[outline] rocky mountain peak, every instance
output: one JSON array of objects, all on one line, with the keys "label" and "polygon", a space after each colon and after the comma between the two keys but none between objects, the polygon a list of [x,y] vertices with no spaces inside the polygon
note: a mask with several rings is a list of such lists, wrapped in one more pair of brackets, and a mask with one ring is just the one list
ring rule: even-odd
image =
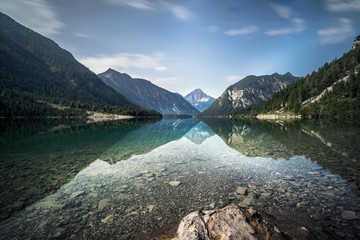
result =
[{"label": "rocky mountain peak", "polygon": [[194,107],[201,112],[208,108],[214,101],[215,99],[212,97],[203,92],[201,89],[198,88],[193,91],[185,96],[184,98]]},{"label": "rocky mountain peak", "polygon": [[354,50],[358,47],[360,46],[360,35],[358,35],[355,39],[353,43],[352,50]]}]

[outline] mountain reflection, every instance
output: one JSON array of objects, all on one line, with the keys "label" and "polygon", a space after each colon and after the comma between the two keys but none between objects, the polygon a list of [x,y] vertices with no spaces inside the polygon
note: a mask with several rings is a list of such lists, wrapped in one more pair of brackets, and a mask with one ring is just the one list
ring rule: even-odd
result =
[{"label": "mountain reflection", "polygon": [[127,120],[103,122],[88,124],[84,121],[80,120],[58,119],[9,119],[11,120],[2,119],[0,122],[0,189],[2,194],[0,196],[0,220],[6,219],[14,213],[56,191],[62,186],[70,181],[79,172],[90,164],[96,159],[107,149],[136,129],[145,125],[157,122],[153,120]]},{"label": "mountain reflection", "polygon": [[200,144],[208,138],[214,135],[215,134],[210,127],[203,122],[199,122],[191,129],[186,133],[185,137],[194,143],[199,145]]},{"label": "mountain reflection", "polygon": [[141,127],[134,130],[130,132],[123,138],[122,138],[115,144],[104,152],[99,158],[112,164],[121,160],[125,160],[129,158],[134,155],[144,154],[169,142],[180,139],[182,137],[194,126],[200,122],[196,119],[170,119],[168,120],[162,120],[154,124]]},{"label": "mountain reflection", "polygon": [[226,119],[204,119],[203,121],[210,126],[215,133],[221,137],[228,146],[249,157],[266,157],[274,159],[282,158],[289,159],[296,154],[285,146],[285,145],[276,140],[268,133],[259,128],[260,127],[252,122],[248,121],[233,121]]},{"label": "mountain reflection", "polygon": [[216,134],[220,136],[228,146],[250,157],[269,157],[274,159],[283,158],[288,159],[295,155],[305,156],[321,165],[322,167],[338,174],[348,181],[356,194],[360,195],[360,148],[360,137],[359,139],[360,130],[359,123],[353,122],[327,121],[305,121],[275,122],[251,120],[238,121],[234,121],[227,119],[203,119],[213,130]]}]

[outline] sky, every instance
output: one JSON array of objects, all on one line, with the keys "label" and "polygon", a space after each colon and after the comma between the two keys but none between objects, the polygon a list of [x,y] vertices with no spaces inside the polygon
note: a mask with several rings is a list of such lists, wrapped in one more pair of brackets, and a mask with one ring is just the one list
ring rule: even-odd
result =
[{"label": "sky", "polygon": [[360,34],[360,0],[232,0],[76,0],[1,0],[0,10],[20,23],[53,40],[61,47],[71,52],[76,59],[97,74],[111,68],[138,78],[143,78],[170,91],[185,95],[195,89],[200,88],[206,93],[216,98],[220,96],[225,89],[248,75],[261,75],[290,72],[296,76],[304,76],[316,70],[325,63],[340,57],[351,49],[354,38]]}]

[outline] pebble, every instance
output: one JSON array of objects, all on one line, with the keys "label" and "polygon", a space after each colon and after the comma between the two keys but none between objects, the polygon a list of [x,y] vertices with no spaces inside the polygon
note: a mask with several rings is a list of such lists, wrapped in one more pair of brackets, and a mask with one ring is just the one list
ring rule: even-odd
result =
[{"label": "pebble", "polygon": [[182,183],[179,181],[173,181],[169,182],[170,185],[174,187],[176,187],[180,185]]},{"label": "pebble", "polygon": [[107,223],[112,222],[114,218],[114,215],[112,214],[110,215],[105,218],[101,220],[101,222],[106,224]]},{"label": "pebble", "polygon": [[153,208],[154,210],[155,205],[150,205],[147,207],[149,211],[149,213],[152,212]]},{"label": "pebble", "polygon": [[103,199],[99,202],[98,207],[98,209],[102,210],[102,209],[106,208],[109,204],[109,199]]}]

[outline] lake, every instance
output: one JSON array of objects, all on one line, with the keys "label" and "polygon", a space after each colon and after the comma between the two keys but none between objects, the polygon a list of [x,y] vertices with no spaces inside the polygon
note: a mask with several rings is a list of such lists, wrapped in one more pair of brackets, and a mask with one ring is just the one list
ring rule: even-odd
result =
[{"label": "lake", "polygon": [[[308,219],[321,226],[337,239],[360,239],[360,123],[337,121],[311,121],[273,122],[249,120],[243,121],[234,121],[226,119],[188,119],[138,120],[134,119],[96,123],[88,123],[84,121],[51,119],[45,120],[4,120],[0,121],[1,136],[0,141],[0,205],[1,209],[0,239],[146,239],[175,227],[184,216],[195,210],[220,208],[232,202],[244,202],[275,216],[280,216],[287,221],[295,216],[301,219]],[[235,193],[238,187],[246,188],[246,194]]]}]

